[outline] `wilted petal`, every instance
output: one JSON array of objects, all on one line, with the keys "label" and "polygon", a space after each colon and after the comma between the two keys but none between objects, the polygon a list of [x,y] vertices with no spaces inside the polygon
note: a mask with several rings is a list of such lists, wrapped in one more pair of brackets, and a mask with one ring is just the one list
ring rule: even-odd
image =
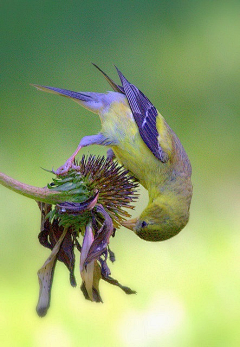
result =
[{"label": "wilted petal", "polygon": [[94,239],[94,237],[91,223],[87,224],[85,232],[82,247],[80,259],[80,271],[83,282],[83,284],[85,287],[90,300],[93,301],[93,290],[92,292],[93,285],[94,265],[94,261],[89,262],[86,266],[85,262],[90,248]]},{"label": "wilted petal", "polygon": [[37,310],[38,315],[42,317],[45,316],[50,305],[51,288],[52,284],[54,271],[56,263],[57,257],[60,247],[67,232],[67,229],[64,229],[63,233],[54,247],[50,255],[42,267],[38,272],[38,276],[39,282],[40,287],[39,298],[36,310]]},{"label": "wilted petal", "polygon": [[[76,282],[74,274],[75,259],[74,250],[74,243],[72,235],[70,231],[70,228],[68,228],[68,231],[63,241],[59,251],[58,253],[57,260],[58,260],[64,263],[68,269],[70,273],[70,282],[73,287],[77,286],[76,285]],[[51,248],[52,250],[56,243],[59,239],[64,229],[62,225],[61,227],[58,220],[54,220],[52,224],[50,226],[49,238],[51,243]]]},{"label": "wilted petal", "polygon": [[104,222],[101,228],[97,233],[97,235],[92,243],[85,261],[86,264],[91,262],[92,260],[97,259],[107,250],[107,247],[109,243],[109,239],[113,232],[113,224],[112,220],[108,214],[104,209],[102,205],[98,204],[96,208],[96,211],[101,214],[104,218]]},{"label": "wilted petal", "polygon": [[49,234],[51,225],[49,219],[46,219],[47,214],[51,211],[52,205],[42,202],[37,202],[38,205],[41,212],[41,221],[40,232],[38,236],[39,241],[41,245],[50,249],[52,249],[51,245],[48,239]]},{"label": "wilted petal", "polygon": [[113,285],[115,285],[122,289],[126,294],[136,294],[136,291],[135,291],[128,287],[122,285],[115,279],[109,276],[102,276],[102,279]]},{"label": "wilted petal", "polygon": [[100,258],[99,260],[101,265],[101,273],[103,277],[107,277],[110,276],[111,272],[107,264],[107,257],[108,253],[105,258],[105,259]]},{"label": "wilted petal", "polygon": [[[59,220],[55,219],[51,222],[48,217],[47,217],[52,208],[52,205],[44,203],[38,202],[38,205],[41,211],[41,230],[38,236],[39,241],[43,246],[48,248],[52,250],[59,239],[63,232],[64,228],[59,222]],[[63,241],[59,251],[57,259],[65,264],[69,270],[70,274],[70,282],[72,286],[76,287],[76,282],[74,274],[75,259],[74,250],[74,243],[70,227]]]},{"label": "wilted petal", "polygon": [[113,251],[112,252],[109,246],[108,247],[109,258],[111,262],[115,262],[116,260],[115,255]]},{"label": "wilted petal", "polygon": [[70,284],[74,287],[76,287],[76,280],[74,275],[75,259],[74,248],[74,244],[71,233],[69,232],[68,231],[63,241],[57,257],[58,260],[63,262],[67,267],[70,273]]},{"label": "wilted petal", "polygon": [[99,290],[99,282],[102,277],[101,274],[101,270],[100,266],[97,261],[94,261],[93,279],[92,290],[92,300],[90,297],[85,285],[85,282],[82,283],[81,287],[82,293],[83,291],[84,297],[88,300],[89,300],[97,302],[102,302],[102,301]]},{"label": "wilted petal", "polygon": [[81,203],[73,202],[67,202],[61,203],[56,205],[56,210],[61,214],[66,214],[64,213],[76,215],[83,212],[92,210],[96,204],[98,199],[99,193],[98,191],[95,191],[94,195],[85,201]]},{"label": "wilted petal", "polygon": [[45,229],[41,231],[38,236],[39,241],[41,245],[47,248],[52,249],[52,247],[48,239],[49,235],[49,230],[47,229]]}]

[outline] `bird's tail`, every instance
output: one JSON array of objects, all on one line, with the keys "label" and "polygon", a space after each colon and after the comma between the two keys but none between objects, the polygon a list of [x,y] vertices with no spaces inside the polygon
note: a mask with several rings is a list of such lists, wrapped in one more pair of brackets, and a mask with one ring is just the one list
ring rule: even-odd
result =
[{"label": "bird's tail", "polygon": [[73,100],[78,103],[85,108],[95,113],[99,113],[99,111],[103,106],[103,101],[101,96],[102,94],[101,93],[87,92],[76,92],[64,89],[57,88],[53,87],[31,84],[33,86],[39,90],[67,97]]}]

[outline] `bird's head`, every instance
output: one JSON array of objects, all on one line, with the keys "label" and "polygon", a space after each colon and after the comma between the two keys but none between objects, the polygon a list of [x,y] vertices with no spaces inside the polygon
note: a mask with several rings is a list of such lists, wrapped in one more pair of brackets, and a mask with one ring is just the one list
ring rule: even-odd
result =
[{"label": "bird's head", "polygon": [[123,222],[122,225],[131,230],[135,232],[137,236],[147,241],[161,241],[166,240],[174,236],[180,232],[183,227],[187,224],[189,216],[188,208],[184,208],[179,210],[178,208],[174,209],[174,206],[170,206],[162,202],[161,203],[155,202],[148,205],[148,206],[142,213],[138,218],[131,219]]}]

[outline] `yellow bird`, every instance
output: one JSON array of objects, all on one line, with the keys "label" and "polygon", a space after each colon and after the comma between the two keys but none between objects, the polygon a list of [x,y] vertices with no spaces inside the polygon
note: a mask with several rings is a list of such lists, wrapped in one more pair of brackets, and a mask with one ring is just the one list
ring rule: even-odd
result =
[{"label": "yellow bird", "polygon": [[73,155],[55,173],[59,175],[64,174],[73,166],[74,158],[82,147],[95,144],[107,146],[121,164],[137,178],[141,185],[148,190],[149,200],[147,207],[138,218],[131,219],[122,224],[133,231],[141,238],[150,241],[159,241],[168,239],[179,233],[182,228],[187,224],[189,217],[189,210],[192,196],[191,165],[188,157],[179,139],[147,97],[134,85],[129,82],[116,67],[122,86],[118,85],[111,79],[98,67],[94,64],[107,80],[114,90],[106,93],[78,92],[46,86],[34,85],[38,89],[68,97],[72,99],[87,109],[99,115],[102,127],[100,132],[96,135],[87,136],[83,137]]}]

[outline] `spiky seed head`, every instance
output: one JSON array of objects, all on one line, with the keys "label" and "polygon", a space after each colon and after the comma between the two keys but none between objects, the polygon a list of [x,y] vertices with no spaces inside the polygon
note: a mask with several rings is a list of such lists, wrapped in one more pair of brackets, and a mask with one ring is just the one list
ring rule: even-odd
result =
[{"label": "spiky seed head", "polygon": [[[91,155],[89,156],[83,156],[79,162],[75,161],[74,165],[76,169],[72,169],[64,176],[57,176],[48,187],[58,191],[66,192],[66,201],[81,203],[95,195],[98,190],[98,203],[100,203],[108,213],[112,219],[115,227],[118,227],[120,223],[131,216],[124,208],[132,209],[134,208],[131,204],[137,197],[137,188],[138,184],[133,176],[131,176],[127,170],[116,162],[104,157]],[[70,219],[69,224],[73,222],[75,216],[68,215],[65,216]],[[81,224],[86,224],[83,219]],[[83,216],[79,216],[81,219]]]}]

